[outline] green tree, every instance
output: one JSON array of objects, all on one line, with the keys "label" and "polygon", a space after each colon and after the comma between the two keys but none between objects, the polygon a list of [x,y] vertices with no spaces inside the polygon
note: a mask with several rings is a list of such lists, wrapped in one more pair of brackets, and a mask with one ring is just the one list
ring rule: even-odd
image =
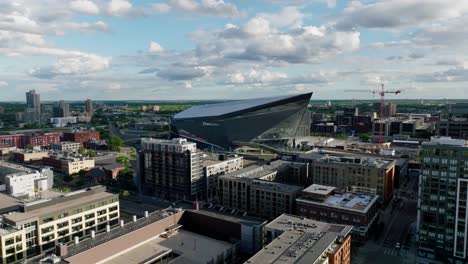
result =
[{"label": "green tree", "polygon": [[360,135],[360,139],[364,142],[368,142],[370,138],[370,136],[366,133]]},{"label": "green tree", "polygon": [[110,150],[115,151],[120,151],[120,149],[124,142],[121,138],[116,136],[111,136],[109,140],[109,146]]},{"label": "green tree", "polygon": [[93,150],[89,150],[87,154],[88,154],[89,157],[96,157],[96,152]]},{"label": "green tree", "polygon": [[116,162],[123,165],[127,168],[130,167],[130,163],[128,157],[124,156],[120,156],[116,158]]},{"label": "green tree", "polygon": [[87,152],[85,148],[84,147],[80,147],[78,151],[80,153],[78,154],[85,155],[86,155]]},{"label": "green tree", "polygon": [[124,190],[121,192],[121,196],[126,197],[130,195],[130,192],[128,190]]}]

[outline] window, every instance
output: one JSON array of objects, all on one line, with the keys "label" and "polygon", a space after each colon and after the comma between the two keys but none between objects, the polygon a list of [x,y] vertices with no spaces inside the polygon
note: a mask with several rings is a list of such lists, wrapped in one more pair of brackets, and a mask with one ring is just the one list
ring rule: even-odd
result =
[{"label": "window", "polygon": [[52,226],[48,226],[50,227],[46,227],[41,229],[41,233],[45,234],[46,233],[50,232],[54,230],[54,227]]},{"label": "window", "polygon": [[87,220],[91,218],[94,218],[96,216],[94,215],[96,214],[93,213],[85,215],[85,219]]},{"label": "window", "polygon": [[82,217],[80,217],[72,219],[72,224],[78,223],[82,221]]},{"label": "window", "polygon": [[54,217],[46,217],[48,218],[44,218],[43,221],[45,223],[50,222],[54,220]]},{"label": "window", "polygon": [[61,228],[65,227],[69,225],[69,222],[67,221],[65,222],[59,223],[57,224],[57,228]]}]

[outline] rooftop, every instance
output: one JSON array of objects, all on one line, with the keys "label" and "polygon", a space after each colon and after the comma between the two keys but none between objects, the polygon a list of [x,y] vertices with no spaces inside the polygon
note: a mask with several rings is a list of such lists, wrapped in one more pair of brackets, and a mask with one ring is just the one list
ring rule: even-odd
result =
[{"label": "rooftop", "polygon": [[71,193],[52,199],[41,200],[25,204],[25,207],[36,208],[29,211],[23,212],[15,212],[5,215],[5,219],[13,223],[20,222],[26,220],[44,216],[59,212],[86,204],[103,199],[108,198],[115,196],[115,194],[104,192],[100,192],[94,193],[90,191],[86,190],[82,190]]},{"label": "rooftop", "polygon": [[275,263],[313,263],[326,252],[335,252],[340,246],[340,242],[341,238],[346,237],[351,232],[352,226],[330,224],[323,222],[307,219],[292,215],[283,214],[267,225],[265,229],[270,229],[277,230],[283,233],[246,262],[247,263],[260,263],[264,264]]},{"label": "rooftop", "polygon": [[219,116],[251,108],[256,107],[275,102],[291,98],[298,96],[304,96],[308,94],[302,94],[300,95],[294,95],[282,96],[267,98],[262,98],[242,100],[211,104],[193,106],[190,108],[175,115],[174,118],[177,119],[190,118]]},{"label": "rooftop", "polygon": [[393,160],[389,160],[383,159],[376,157],[366,157],[362,156],[358,157],[350,155],[344,156],[338,156],[330,155],[326,155],[319,158],[319,162],[326,163],[349,164],[361,166],[371,167],[378,168],[389,168],[395,163]]},{"label": "rooftop", "polygon": [[304,189],[300,186],[293,185],[274,182],[262,180],[255,180],[254,179],[252,188],[254,187],[257,189],[265,190],[270,191],[277,191],[291,193],[299,192]]},{"label": "rooftop", "polygon": [[[363,193],[345,192],[347,193],[338,193],[332,194],[327,197],[323,200],[305,196],[296,199],[297,202],[309,203],[314,204],[330,207],[356,212],[365,213],[369,210],[371,206],[377,202],[379,195],[361,194]],[[306,192],[307,189],[303,191]]]},{"label": "rooftop", "polygon": [[440,137],[432,136],[430,142],[423,142],[423,145],[448,145],[461,147],[465,147],[467,146],[467,142],[463,139],[453,139],[450,137]]},{"label": "rooftop", "polygon": [[224,160],[220,160],[220,155],[216,153],[204,153],[203,159],[204,157],[203,164],[205,166],[209,166],[225,162],[230,160],[239,159],[239,158],[242,159],[242,157],[235,155],[224,155],[225,159]]},{"label": "rooftop", "polygon": [[312,184],[312,185],[303,190],[303,192],[308,193],[322,195],[328,195],[336,189],[336,187],[323,185],[316,184]]},{"label": "rooftop", "polygon": [[11,196],[7,195],[3,193],[0,193],[0,213],[4,213],[9,211],[16,207],[17,208],[19,208],[21,201]]}]

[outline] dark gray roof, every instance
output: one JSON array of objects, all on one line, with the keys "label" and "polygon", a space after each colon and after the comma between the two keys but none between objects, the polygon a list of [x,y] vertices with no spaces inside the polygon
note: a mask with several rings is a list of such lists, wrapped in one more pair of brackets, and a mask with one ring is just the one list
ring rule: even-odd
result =
[{"label": "dark gray roof", "polygon": [[295,95],[281,96],[266,98],[249,99],[219,103],[202,105],[193,106],[190,108],[175,115],[174,117],[175,119],[190,118],[203,117],[218,116],[251,108],[263,105],[282,100],[298,96],[297,94]]}]

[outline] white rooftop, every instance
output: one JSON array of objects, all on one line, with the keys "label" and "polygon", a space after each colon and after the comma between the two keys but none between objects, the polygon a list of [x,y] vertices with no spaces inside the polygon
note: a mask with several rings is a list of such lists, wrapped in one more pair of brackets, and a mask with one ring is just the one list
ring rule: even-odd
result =
[{"label": "white rooftop", "polygon": [[303,192],[310,193],[310,194],[327,195],[331,193],[332,191],[336,189],[336,187],[323,185],[316,184],[312,184],[312,185],[303,190]]},{"label": "white rooftop", "polygon": [[432,136],[430,142],[424,142],[423,145],[432,145],[436,144],[445,145],[450,145],[463,147],[466,146],[466,141],[463,139],[453,139],[450,137],[442,137]]}]

